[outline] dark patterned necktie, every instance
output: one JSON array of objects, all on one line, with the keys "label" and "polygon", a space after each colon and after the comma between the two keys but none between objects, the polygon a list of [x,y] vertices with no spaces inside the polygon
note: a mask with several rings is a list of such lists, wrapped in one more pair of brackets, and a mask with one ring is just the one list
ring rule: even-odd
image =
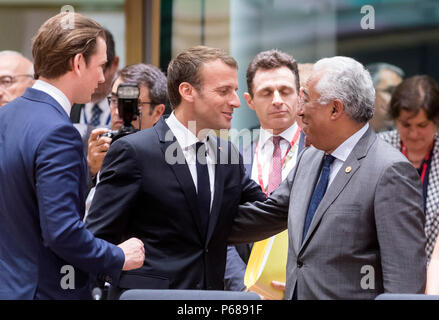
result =
[{"label": "dark patterned necktie", "polygon": [[302,243],[306,236],[308,230],[312,221],[314,215],[326,191],[328,184],[329,180],[330,166],[335,159],[332,155],[326,154],[324,157],[323,164],[319,181],[314,190],[308,209],[305,219],[305,222],[303,232]]},{"label": "dark patterned necktie", "polygon": [[208,224],[210,213],[210,208],[211,196],[209,175],[208,171],[206,155],[206,143],[196,142],[196,160],[197,182],[198,203],[198,207],[200,216],[201,225],[205,237],[207,234]]},{"label": "dark patterned necktie", "polygon": [[93,126],[98,126],[100,123],[100,118],[102,111],[98,105],[99,104],[95,104],[92,109],[92,115],[90,123]]}]

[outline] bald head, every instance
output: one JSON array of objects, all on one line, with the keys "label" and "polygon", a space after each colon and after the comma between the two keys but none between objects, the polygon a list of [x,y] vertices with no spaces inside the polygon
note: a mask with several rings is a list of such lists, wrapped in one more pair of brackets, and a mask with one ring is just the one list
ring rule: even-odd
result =
[{"label": "bald head", "polygon": [[17,52],[13,51],[0,51],[0,107],[23,94],[27,87],[33,86],[33,66],[32,62]]}]

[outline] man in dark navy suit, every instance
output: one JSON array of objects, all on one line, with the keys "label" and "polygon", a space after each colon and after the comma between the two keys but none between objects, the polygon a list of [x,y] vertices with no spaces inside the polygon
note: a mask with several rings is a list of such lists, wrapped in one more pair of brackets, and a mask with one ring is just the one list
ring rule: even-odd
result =
[{"label": "man in dark navy suit", "polygon": [[90,275],[103,276],[108,281],[117,281],[122,270],[131,270],[141,266],[144,259],[144,245],[139,239],[130,239],[118,246],[96,238],[85,227],[81,220],[84,213],[86,172],[87,168],[79,133],[73,126],[69,118],[70,109],[73,102],[82,103],[88,101],[98,84],[104,81],[102,68],[106,61],[105,35],[100,25],[94,21],[81,15],[72,13],[61,13],[49,19],[40,27],[33,44],[33,56],[36,82],[23,95],[0,109],[0,222],[0,299],[90,299]]},{"label": "man in dark navy suit", "polygon": [[135,272],[124,272],[116,286],[111,287],[109,296],[115,298],[125,289],[194,289],[223,290],[224,273],[226,260],[226,240],[239,204],[243,202],[266,199],[260,187],[246,175],[241,156],[237,150],[230,142],[217,138],[215,134],[207,133],[208,129],[218,130],[230,128],[233,111],[241,105],[236,92],[238,86],[236,61],[222,50],[201,46],[180,53],[168,66],[168,91],[173,113],[166,119],[162,119],[152,128],[119,139],[112,144],[103,162],[100,178],[87,220],[87,226],[95,235],[116,244],[131,236],[139,237],[144,243],[147,254],[143,267]]}]

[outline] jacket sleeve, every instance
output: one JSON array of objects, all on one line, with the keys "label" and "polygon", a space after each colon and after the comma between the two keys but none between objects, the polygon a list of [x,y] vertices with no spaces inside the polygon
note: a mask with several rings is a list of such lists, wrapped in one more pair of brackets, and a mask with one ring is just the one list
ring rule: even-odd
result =
[{"label": "jacket sleeve", "polygon": [[398,162],[385,169],[380,178],[376,190],[374,203],[375,211],[375,221],[380,251],[384,289],[385,293],[424,293],[426,278],[426,255],[425,251],[426,239],[424,232],[425,217],[423,211],[423,199],[419,176],[411,164],[407,162]]},{"label": "jacket sleeve", "polygon": [[95,236],[106,240],[114,244],[119,243],[125,240],[124,233],[129,222],[131,213],[135,206],[136,200],[141,183],[141,175],[139,168],[136,164],[136,153],[134,149],[125,139],[121,138],[114,142],[111,146],[104,160],[100,174],[100,180],[96,187],[95,194],[86,221],[86,226]]},{"label": "jacket sleeve", "polygon": [[[288,213],[291,189],[296,172],[304,153],[303,151],[300,155],[294,168],[275,191],[264,201],[261,199],[257,199],[249,197],[245,200],[249,201],[239,206],[238,212],[234,219],[231,232],[227,240],[229,244],[249,243],[265,239],[286,229],[288,221]],[[250,183],[248,183],[248,190],[253,190]],[[253,181],[254,184],[260,189],[260,187]]]},{"label": "jacket sleeve", "polygon": [[55,254],[83,271],[95,274],[104,273],[112,278],[118,278],[120,274],[125,258],[121,249],[105,241],[95,238],[91,232],[87,230],[80,218],[80,211],[83,207],[80,189],[82,185],[80,178],[85,175],[81,140],[78,133],[74,127],[66,124],[57,127],[50,131],[37,147],[35,163],[35,185],[39,211],[40,224],[43,241]]}]

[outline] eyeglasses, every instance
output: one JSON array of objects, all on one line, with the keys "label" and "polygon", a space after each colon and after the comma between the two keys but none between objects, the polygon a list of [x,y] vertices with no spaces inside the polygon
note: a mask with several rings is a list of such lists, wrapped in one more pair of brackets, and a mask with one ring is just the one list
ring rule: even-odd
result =
[{"label": "eyeglasses", "polygon": [[18,77],[28,77],[33,79],[33,76],[29,74],[21,74],[13,76],[8,75],[2,76],[0,78],[0,87],[6,89],[13,85],[17,80]]},{"label": "eyeglasses", "polygon": [[[108,104],[109,104],[111,108],[117,108],[118,104],[118,97],[114,96],[108,96],[107,98]],[[139,100],[138,105],[138,106],[143,107],[145,105],[156,105],[152,102],[144,102]]]},{"label": "eyeglasses", "polygon": [[318,103],[322,104],[322,102],[320,98],[318,99],[312,100],[308,100],[303,96],[301,97],[299,97],[299,103],[302,105],[312,104],[317,102]]},{"label": "eyeglasses", "polygon": [[307,100],[308,98],[306,94],[303,92],[305,91],[303,87],[300,88],[299,100],[299,104],[304,105],[316,103],[322,104],[326,104],[327,103],[323,101],[321,97],[317,99],[313,100]]}]

